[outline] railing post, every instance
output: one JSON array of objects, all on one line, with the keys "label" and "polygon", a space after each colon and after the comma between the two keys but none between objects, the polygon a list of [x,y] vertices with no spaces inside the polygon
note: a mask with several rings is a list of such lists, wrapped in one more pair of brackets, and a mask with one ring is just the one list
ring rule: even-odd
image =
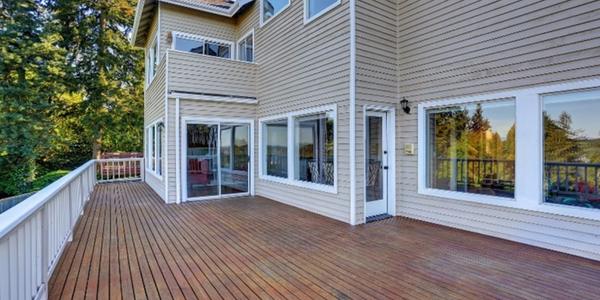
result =
[{"label": "railing post", "polygon": [[42,258],[41,256],[42,277],[41,294],[39,299],[48,299],[48,281],[49,277],[48,272],[50,266],[49,263],[50,262],[49,255],[49,219],[47,207],[47,203],[42,206],[42,221],[41,228],[42,226],[41,235],[42,233],[41,240],[42,238],[41,252]]},{"label": "railing post", "polygon": [[72,190],[73,186],[70,182],[67,187],[68,189],[68,193],[69,211],[68,215],[69,219],[69,231],[70,231],[69,235],[67,239],[68,243],[73,241],[73,224],[74,226],[73,217],[74,213],[73,212],[73,194]]}]

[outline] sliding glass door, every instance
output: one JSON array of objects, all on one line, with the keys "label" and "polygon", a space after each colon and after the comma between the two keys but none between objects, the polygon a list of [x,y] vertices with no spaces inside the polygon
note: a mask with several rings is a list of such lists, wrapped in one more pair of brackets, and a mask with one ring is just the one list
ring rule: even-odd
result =
[{"label": "sliding glass door", "polygon": [[250,126],[246,124],[234,124],[218,123],[214,124],[200,123],[188,123],[186,127],[187,135],[185,177],[187,200],[198,200],[216,198],[227,195],[242,195],[249,194]]}]

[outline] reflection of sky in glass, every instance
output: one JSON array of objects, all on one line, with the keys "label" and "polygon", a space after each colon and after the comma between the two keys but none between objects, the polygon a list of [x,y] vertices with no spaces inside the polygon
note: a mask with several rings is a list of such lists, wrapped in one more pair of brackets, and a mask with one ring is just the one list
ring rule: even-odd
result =
[{"label": "reflection of sky in glass", "polygon": [[197,53],[202,53],[202,47],[204,43],[199,41],[197,41],[181,38],[177,38],[176,43],[176,50],[178,50]]},{"label": "reflection of sky in glass", "polygon": [[337,1],[338,0],[312,0],[308,2],[310,2],[309,9],[309,16],[311,17],[317,14]]},{"label": "reflection of sky in glass", "polygon": [[600,138],[600,90],[591,90],[572,93],[543,96],[544,109],[552,120],[558,120],[561,113],[566,111],[571,117],[572,122],[571,127],[574,130],[582,130],[578,133],[580,137],[592,139]]},{"label": "reflection of sky in glass", "polygon": [[271,6],[273,9],[272,13],[273,15],[280,11],[283,7],[289,3],[289,0],[265,0],[265,12],[269,12]]},{"label": "reflection of sky in glass", "polygon": [[[488,120],[492,131],[499,134],[502,140],[506,139],[508,132],[515,123],[516,116],[515,115],[515,105],[514,100],[507,100],[509,101],[488,102],[482,103],[482,109],[483,117]],[[467,116],[472,117],[476,110],[478,104],[471,104],[464,106],[468,109],[469,115]]]}]

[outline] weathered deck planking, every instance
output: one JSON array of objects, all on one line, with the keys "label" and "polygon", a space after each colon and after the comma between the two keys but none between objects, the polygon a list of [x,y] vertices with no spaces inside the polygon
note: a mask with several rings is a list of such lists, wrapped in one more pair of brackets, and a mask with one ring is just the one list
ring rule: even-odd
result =
[{"label": "weathered deck planking", "polygon": [[68,245],[49,284],[49,299],[370,299],[416,299],[433,298],[456,299],[596,299],[600,292],[600,262],[468,232],[399,217],[353,227],[343,223],[260,197],[251,197],[167,205],[144,183],[97,185],[75,231],[73,242]]}]

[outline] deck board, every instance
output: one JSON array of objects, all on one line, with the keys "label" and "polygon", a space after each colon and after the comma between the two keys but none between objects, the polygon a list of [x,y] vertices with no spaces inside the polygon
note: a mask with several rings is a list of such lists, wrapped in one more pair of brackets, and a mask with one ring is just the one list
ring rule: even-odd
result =
[{"label": "deck board", "polygon": [[49,299],[362,299],[499,299],[596,299],[600,292],[600,262],[473,233],[409,219],[397,217],[353,227],[346,224],[261,197],[249,197],[188,203],[180,205],[166,205],[145,183],[98,184],[85,208],[85,213],[74,231],[74,239],[66,248],[49,283]]}]

